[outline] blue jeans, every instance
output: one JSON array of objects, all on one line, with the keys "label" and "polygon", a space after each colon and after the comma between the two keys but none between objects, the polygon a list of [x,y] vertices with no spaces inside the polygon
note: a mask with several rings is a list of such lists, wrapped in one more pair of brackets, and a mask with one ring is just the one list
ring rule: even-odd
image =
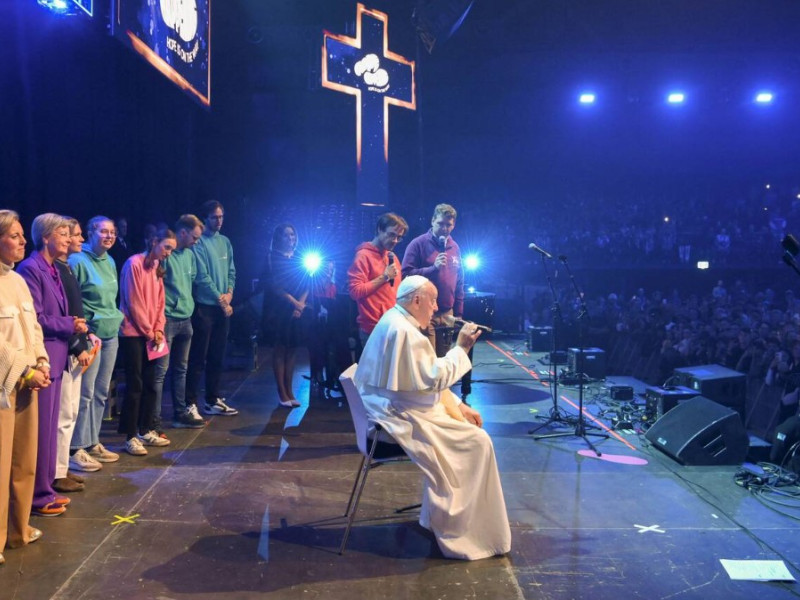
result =
[{"label": "blue jeans", "polygon": [[78,414],[70,448],[74,450],[91,447],[99,443],[99,436],[118,350],[119,341],[117,337],[102,340],[102,346],[94,360],[83,375],[81,384],[80,403]]},{"label": "blue jeans", "polygon": [[174,418],[185,412],[187,408],[186,399],[186,378],[189,353],[193,334],[193,330],[190,318],[178,320],[167,318],[165,328],[165,337],[169,350],[169,354],[158,359],[156,370],[157,402],[158,411],[160,410],[163,393],[163,386],[168,370],[172,367],[171,380],[171,392]]}]

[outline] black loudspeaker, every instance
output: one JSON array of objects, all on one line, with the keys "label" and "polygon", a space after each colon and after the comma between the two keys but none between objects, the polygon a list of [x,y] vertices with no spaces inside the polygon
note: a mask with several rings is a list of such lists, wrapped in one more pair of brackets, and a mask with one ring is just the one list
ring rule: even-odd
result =
[{"label": "black loudspeaker", "polygon": [[674,372],[677,384],[695,390],[702,395],[725,406],[731,407],[744,417],[746,390],[746,374],[719,365],[711,364],[681,368],[676,368]]},{"label": "black loudspeaker", "polygon": [[549,352],[552,348],[553,332],[553,328],[549,326],[528,326],[528,338],[527,345],[529,351],[542,351]]},{"label": "black loudspeaker", "polygon": [[648,386],[645,392],[645,409],[646,421],[651,423],[662,417],[666,413],[674,408],[681,402],[700,395],[699,393],[689,388],[681,386],[675,386],[667,388]]},{"label": "black loudspeaker", "polygon": [[605,379],[606,373],[606,358],[604,350],[597,348],[586,348],[582,349],[574,348],[568,348],[568,361],[570,370],[576,373],[583,373],[590,378],[600,380]]},{"label": "black loudspeaker", "polygon": [[679,404],[655,422],[646,434],[646,438],[657,448],[683,465],[707,466],[712,465],[738,465],[744,462],[748,451],[749,439],[738,413],[702,396],[697,396]]}]

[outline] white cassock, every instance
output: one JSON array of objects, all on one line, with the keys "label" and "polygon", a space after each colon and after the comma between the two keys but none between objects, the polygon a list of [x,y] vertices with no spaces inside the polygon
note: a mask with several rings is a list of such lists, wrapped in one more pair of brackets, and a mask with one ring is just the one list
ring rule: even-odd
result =
[{"label": "white cassock", "polygon": [[451,558],[473,560],[510,552],[511,534],[491,438],[482,428],[450,417],[439,396],[472,367],[467,354],[457,345],[443,357],[437,358],[428,338],[420,332],[417,320],[401,307],[396,306],[385,313],[369,337],[359,362],[354,379],[370,416],[384,427],[423,471],[424,479],[420,524],[433,532],[444,555]]}]

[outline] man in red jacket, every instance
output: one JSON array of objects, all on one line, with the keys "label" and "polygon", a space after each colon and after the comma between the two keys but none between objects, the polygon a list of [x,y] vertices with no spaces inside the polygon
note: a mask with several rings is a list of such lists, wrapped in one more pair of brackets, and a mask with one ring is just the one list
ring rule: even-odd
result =
[{"label": "man in red jacket", "polygon": [[351,297],[357,303],[358,311],[357,321],[362,346],[382,315],[396,304],[397,291],[401,280],[401,265],[393,250],[408,230],[408,225],[403,218],[393,213],[385,213],[379,217],[376,228],[376,234],[372,241],[363,243],[358,246],[354,260],[348,271],[348,290]]}]

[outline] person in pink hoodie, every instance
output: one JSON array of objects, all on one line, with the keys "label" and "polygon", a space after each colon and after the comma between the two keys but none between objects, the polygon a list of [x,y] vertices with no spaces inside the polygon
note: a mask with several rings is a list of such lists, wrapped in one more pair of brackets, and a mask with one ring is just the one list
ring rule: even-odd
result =
[{"label": "person in pink hoodie", "polygon": [[164,269],[162,264],[177,246],[176,235],[170,230],[166,229],[157,233],[150,241],[146,252],[131,256],[122,267],[120,287],[120,309],[124,316],[120,329],[120,346],[123,356],[126,379],[126,389],[120,419],[119,432],[126,434],[125,451],[132,455],[139,456],[148,454],[144,445],[163,446],[169,445],[169,440],[148,429],[154,411],[160,408],[156,406],[158,397],[156,386],[157,359],[167,350],[164,339],[165,315],[165,293],[163,279]]},{"label": "person in pink hoodie", "polygon": [[401,217],[393,213],[385,213],[379,217],[376,228],[376,234],[372,241],[360,244],[357,248],[355,258],[348,271],[348,290],[351,297],[357,304],[358,312],[357,321],[362,345],[366,343],[368,337],[383,314],[395,305],[397,292],[401,279],[401,265],[393,251],[408,230],[407,222]]}]

